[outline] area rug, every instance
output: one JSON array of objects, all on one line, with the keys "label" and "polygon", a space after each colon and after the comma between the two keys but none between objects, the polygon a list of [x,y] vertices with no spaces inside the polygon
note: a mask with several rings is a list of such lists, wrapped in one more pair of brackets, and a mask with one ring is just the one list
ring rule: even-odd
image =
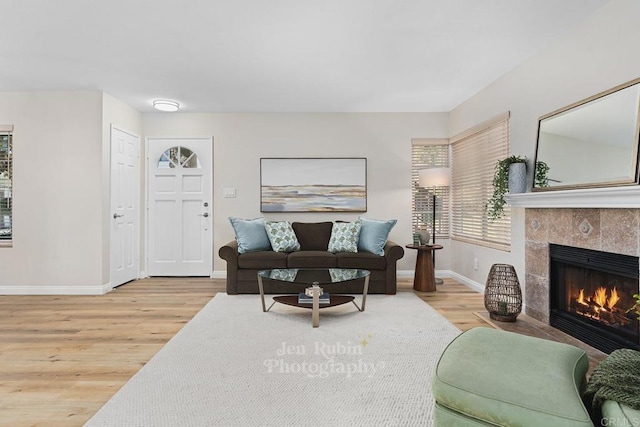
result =
[{"label": "area rug", "polygon": [[321,309],[319,328],[312,328],[310,310],[277,304],[267,313],[262,312],[259,296],[218,294],[88,421],[87,426],[392,426],[431,426],[434,403],[429,387],[438,358],[446,346],[460,331],[412,292],[390,295],[369,295],[365,312],[358,312],[353,304]]}]

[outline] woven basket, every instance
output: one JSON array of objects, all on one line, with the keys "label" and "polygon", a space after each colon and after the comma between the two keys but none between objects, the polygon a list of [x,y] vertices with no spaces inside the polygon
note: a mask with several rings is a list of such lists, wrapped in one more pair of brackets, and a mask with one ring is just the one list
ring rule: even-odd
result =
[{"label": "woven basket", "polygon": [[522,295],[517,275],[513,266],[505,264],[493,264],[486,280],[484,299],[484,304],[492,319],[505,322],[514,322],[522,309]]}]

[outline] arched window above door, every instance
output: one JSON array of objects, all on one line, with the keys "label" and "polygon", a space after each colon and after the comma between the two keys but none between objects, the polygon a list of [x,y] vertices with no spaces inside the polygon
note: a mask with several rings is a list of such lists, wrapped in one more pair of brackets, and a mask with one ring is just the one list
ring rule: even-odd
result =
[{"label": "arched window above door", "polygon": [[163,152],[158,162],[158,169],[175,168],[201,168],[200,163],[196,154],[191,150],[185,147],[179,146],[172,147]]}]

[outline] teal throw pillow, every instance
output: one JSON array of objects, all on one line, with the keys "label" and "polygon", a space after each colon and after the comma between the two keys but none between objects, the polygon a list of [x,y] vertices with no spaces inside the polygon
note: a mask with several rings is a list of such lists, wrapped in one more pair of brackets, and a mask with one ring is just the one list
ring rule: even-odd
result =
[{"label": "teal throw pillow", "polygon": [[361,225],[360,221],[354,222],[334,223],[332,227],[332,231],[328,246],[328,251],[333,253],[344,252],[352,252],[354,253],[358,251],[358,242]]},{"label": "teal throw pillow", "polygon": [[300,245],[290,222],[286,221],[279,222],[271,221],[265,222],[265,227],[272,249],[276,252],[292,252],[300,250]]},{"label": "teal throw pillow", "polygon": [[265,220],[263,217],[249,220],[245,219],[241,219],[233,217],[228,217],[233,227],[238,245],[238,253],[244,253],[252,251],[258,251],[271,250],[271,246],[265,227]]},{"label": "teal throw pillow", "polygon": [[366,251],[380,256],[384,256],[384,247],[387,241],[390,232],[397,222],[395,219],[385,221],[369,219],[360,217],[361,227],[358,245],[358,251]]}]

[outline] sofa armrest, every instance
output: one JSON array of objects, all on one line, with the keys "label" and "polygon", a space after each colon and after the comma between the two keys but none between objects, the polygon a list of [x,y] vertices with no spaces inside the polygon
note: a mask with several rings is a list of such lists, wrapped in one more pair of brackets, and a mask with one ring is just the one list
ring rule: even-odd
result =
[{"label": "sofa armrest", "polygon": [[238,244],[235,240],[229,242],[220,248],[218,253],[221,258],[228,262],[227,266],[229,266],[229,263],[233,264],[237,269],[239,251],[238,253]]},{"label": "sofa armrest", "polygon": [[384,247],[384,255],[388,262],[394,262],[400,259],[404,256],[404,251],[403,247],[391,241],[387,241]]},{"label": "sofa armrest", "polygon": [[388,240],[384,248],[384,256],[386,260],[386,294],[396,294],[397,288],[397,271],[396,262],[404,256],[404,251],[403,247],[391,241]]},{"label": "sofa armrest", "polygon": [[238,293],[238,255],[239,257],[238,248],[238,244],[235,240],[226,244],[219,249],[218,253],[221,258],[227,262],[226,282],[227,294],[233,295]]}]

